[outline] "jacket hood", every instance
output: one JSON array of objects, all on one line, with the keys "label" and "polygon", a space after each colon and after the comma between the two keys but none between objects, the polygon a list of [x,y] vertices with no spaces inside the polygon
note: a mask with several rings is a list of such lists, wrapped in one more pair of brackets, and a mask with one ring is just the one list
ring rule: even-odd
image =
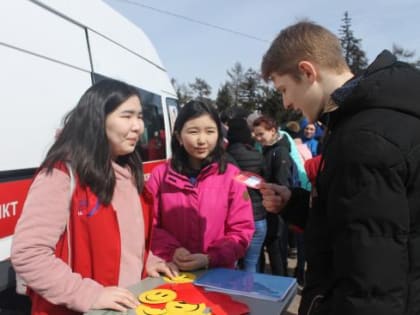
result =
[{"label": "jacket hood", "polygon": [[[411,66],[406,63],[398,61],[395,56],[385,49],[367,69],[362,76],[354,78],[335,91],[332,95],[333,99],[339,107],[341,112],[356,112],[370,108],[379,108],[392,109],[412,115],[420,118],[420,71]],[[350,87],[351,93],[346,92]]]}]

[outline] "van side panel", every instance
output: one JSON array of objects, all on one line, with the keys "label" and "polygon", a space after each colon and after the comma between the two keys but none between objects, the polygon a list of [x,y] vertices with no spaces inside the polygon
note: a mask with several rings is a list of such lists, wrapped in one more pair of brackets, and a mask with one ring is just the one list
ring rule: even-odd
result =
[{"label": "van side panel", "polygon": [[2,107],[0,105],[0,127],[7,132],[0,133],[0,141],[3,153],[0,171],[36,167],[45,155],[47,148],[51,145],[55,132],[64,114],[77,103],[77,99],[85,89],[91,85],[90,72],[90,65],[85,32],[83,28],[61,17],[56,15],[29,1],[17,0],[13,1],[0,1],[0,60],[1,64],[0,79]]},{"label": "van side panel", "polygon": [[[156,71],[156,65],[152,64],[135,53],[121,46],[102,36],[88,30],[88,35],[89,39],[94,71],[100,74],[108,74],[106,76],[127,81],[136,86],[157,94],[161,94],[161,91],[166,89],[170,90],[172,87],[165,70]],[[135,37],[133,41],[137,40]]]},{"label": "van side panel", "polygon": [[56,130],[60,127],[60,123],[65,113],[69,111],[77,102],[79,97],[91,84],[90,73],[78,70],[62,64],[54,62],[4,46],[0,46],[0,59],[2,64],[0,74],[1,97],[2,103],[0,107],[0,128],[8,132],[0,132],[0,140],[2,151],[2,157],[0,167],[0,171],[37,167],[45,156],[47,150],[54,140]]},{"label": "van side panel", "polygon": [[143,30],[124,17],[101,0],[32,0],[32,1],[41,3],[50,9],[58,12],[67,18],[103,36],[117,41],[119,45],[137,53],[150,62],[163,69],[164,68],[155,48],[150,40]]},{"label": "van side panel", "polygon": [[[0,1],[0,19],[1,23],[0,32],[0,45],[5,44],[26,51],[71,65],[85,70],[90,72],[90,67],[86,42],[84,29],[59,16],[54,14],[35,4],[26,0],[3,1]],[[1,71],[4,72],[3,66]]]},{"label": "van side panel", "polygon": [[21,213],[24,201],[30,185],[32,181],[30,178],[25,180],[21,180],[4,183],[0,183],[0,191],[7,191],[7,194],[0,194],[0,261],[7,259],[9,257],[8,253],[10,253],[12,237],[16,223]]}]

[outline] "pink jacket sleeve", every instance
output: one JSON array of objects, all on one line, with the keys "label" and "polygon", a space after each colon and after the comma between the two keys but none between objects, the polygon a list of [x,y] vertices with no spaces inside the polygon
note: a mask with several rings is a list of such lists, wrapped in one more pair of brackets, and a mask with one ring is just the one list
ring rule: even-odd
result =
[{"label": "pink jacket sleeve", "polygon": [[159,197],[160,192],[159,189],[162,183],[165,172],[166,165],[163,167],[160,166],[154,169],[149,178],[146,184],[147,188],[153,197],[153,227],[151,241],[151,249],[154,254],[168,262],[172,261],[173,254],[177,248],[181,247],[181,245],[176,238],[164,229],[160,228],[159,219],[160,198]]},{"label": "pink jacket sleeve", "polygon": [[226,232],[225,237],[214,242],[208,247],[208,254],[210,258],[210,266],[227,267],[232,267],[236,261],[244,256],[252,238],[255,230],[253,216],[252,205],[245,185],[239,183],[232,179],[229,191],[229,207],[225,225]]},{"label": "pink jacket sleeve", "polygon": [[55,247],[65,228],[69,215],[69,204],[70,200],[69,193],[70,187],[68,175],[59,170],[54,170],[48,176],[45,171],[41,171],[34,180],[25,202],[22,214],[17,224],[13,240],[11,258],[15,270],[30,287],[52,303],[64,305],[68,308],[80,312],[87,312],[91,306],[103,290],[103,286],[91,279],[83,278],[77,273],[73,273],[70,267],[55,256]]}]

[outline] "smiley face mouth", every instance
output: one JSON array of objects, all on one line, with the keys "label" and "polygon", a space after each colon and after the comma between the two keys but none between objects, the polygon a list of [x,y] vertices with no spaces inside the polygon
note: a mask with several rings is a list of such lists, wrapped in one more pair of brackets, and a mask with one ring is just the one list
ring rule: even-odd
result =
[{"label": "smiley face mouth", "polygon": [[153,297],[145,296],[145,299],[148,301],[153,302],[165,300],[168,296],[168,294],[164,294],[159,296],[156,298],[157,297]]},{"label": "smiley face mouth", "polygon": [[136,310],[136,314],[139,315],[163,315],[167,314],[167,313],[166,309],[151,308],[144,305],[140,305]]}]

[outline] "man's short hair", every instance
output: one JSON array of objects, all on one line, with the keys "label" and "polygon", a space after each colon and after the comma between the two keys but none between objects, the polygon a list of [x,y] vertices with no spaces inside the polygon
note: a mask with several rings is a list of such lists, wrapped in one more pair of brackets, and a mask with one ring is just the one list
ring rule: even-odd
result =
[{"label": "man's short hair", "polygon": [[262,76],[264,80],[268,81],[273,73],[277,73],[281,75],[288,74],[298,81],[300,80],[300,72],[298,68],[299,61],[310,61],[322,67],[332,69],[339,73],[349,69],[347,64],[343,56],[340,40],[331,32],[325,28],[311,21],[303,20],[282,30],[274,40],[263,58],[261,68]]}]

